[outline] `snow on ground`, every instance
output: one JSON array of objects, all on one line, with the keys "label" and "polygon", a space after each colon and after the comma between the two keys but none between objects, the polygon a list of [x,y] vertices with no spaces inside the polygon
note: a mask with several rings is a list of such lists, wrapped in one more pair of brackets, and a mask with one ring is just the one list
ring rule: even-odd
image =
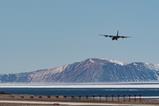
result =
[{"label": "snow on ground", "polygon": [[97,84],[89,83],[81,84],[83,83],[78,84],[80,83],[68,83],[56,84],[58,83],[54,84],[18,84],[12,83],[14,84],[8,83],[6,84],[0,84],[0,88],[14,88],[12,87],[17,88],[159,88],[159,83],[106,83],[108,84],[101,83]]}]

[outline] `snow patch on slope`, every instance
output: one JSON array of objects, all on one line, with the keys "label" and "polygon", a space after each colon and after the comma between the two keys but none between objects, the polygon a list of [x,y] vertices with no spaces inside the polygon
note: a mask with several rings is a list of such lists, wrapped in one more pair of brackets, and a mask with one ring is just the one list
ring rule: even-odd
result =
[{"label": "snow patch on slope", "polygon": [[92,63],[94,63],[94,60],[90,58],[89,61]]},{"label": "snow patch on slope", "polygon": [[124,63],[116,60],[108,60],[112,63],[113,63],[121,65],[126,65]]},{"label": "snow patch on slope", "polygon": [[44,82],[52,78],[53,76],[54,75],[58,73],[60,73],[64,71],[68,65],[63,65],[65,66],[61,66],[53,68],[48,69],[41,71],[36,71],[38,72],[35,71],[34,73],[30,74],[30,80],[35,82],[39,82],[39,81],[43,82],[44,80]]},{"label": "snow patch on slope", "polygon": [[55,73],[60,73],[64,71],[68,65],[67,64],[65,65],[53,68],[48,69],[48,71],[51,71]]},{"label": "snow patch on slope", "polygon": [[156,64],[144,63],[147,65],[145,66],[149,68],[152,69],[159,71],[159,65],[157,64]]}]

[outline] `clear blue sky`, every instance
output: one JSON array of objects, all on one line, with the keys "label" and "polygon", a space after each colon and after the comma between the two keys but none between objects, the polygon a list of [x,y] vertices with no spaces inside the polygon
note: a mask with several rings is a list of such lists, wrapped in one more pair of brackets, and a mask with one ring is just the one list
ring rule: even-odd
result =
[{"label": "clear blue sky", "polygon": [[[48,68],[65,64],[74,63],[72,62],[80,61],[92,57],[109,59],[113,59],[126,62],[140,61],[154,63],[159,63],[159,5],[159,0],[1,0],[0,3],[0,73],[10,73],[32,71],[39,69]],[[98,36],[98,34],[115,34],[116,30],[120,30],[120,34],[131,36],[133,38],[125,40],[112,41],[103,37]]]}]

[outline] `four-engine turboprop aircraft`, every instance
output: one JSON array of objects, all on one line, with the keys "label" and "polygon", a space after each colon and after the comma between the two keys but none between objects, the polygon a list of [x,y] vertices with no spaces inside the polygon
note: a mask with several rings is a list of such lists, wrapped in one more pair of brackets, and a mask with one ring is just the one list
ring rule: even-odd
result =
[{"label": "four-engine turboprop aircraft", "polygon": [[119,31],[117,29],[117,34],[115,35],[109,35],[101,34],[101,36],[108,37],[109,37],[113,40],[118,40],[120,38],[129,38],[129,36],[119,36]]}]

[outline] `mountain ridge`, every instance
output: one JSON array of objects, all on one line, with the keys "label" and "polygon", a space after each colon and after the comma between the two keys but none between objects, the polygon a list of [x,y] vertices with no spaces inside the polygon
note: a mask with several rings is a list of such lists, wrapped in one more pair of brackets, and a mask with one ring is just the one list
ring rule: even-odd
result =
[{"label": "mountain ridge", "polygon": [[32,72],[28,72],[13,74],[6,74],[0,75],[0,81],[1,83],[24,82],[30,83],[35,82],[42,82],[63,83],[76,83],[95,82],[99,83],[102,82],[134,82],[153,81],[159,81],[159,65],[157,64],[153,64],[149,63],[139,62],[125,63],[114,60],[107,60],[96,58],[89,58],[85,60],[80,62],[76,62],[71,64],[67,64],[62,66],[52,68],[37,70]]}]

